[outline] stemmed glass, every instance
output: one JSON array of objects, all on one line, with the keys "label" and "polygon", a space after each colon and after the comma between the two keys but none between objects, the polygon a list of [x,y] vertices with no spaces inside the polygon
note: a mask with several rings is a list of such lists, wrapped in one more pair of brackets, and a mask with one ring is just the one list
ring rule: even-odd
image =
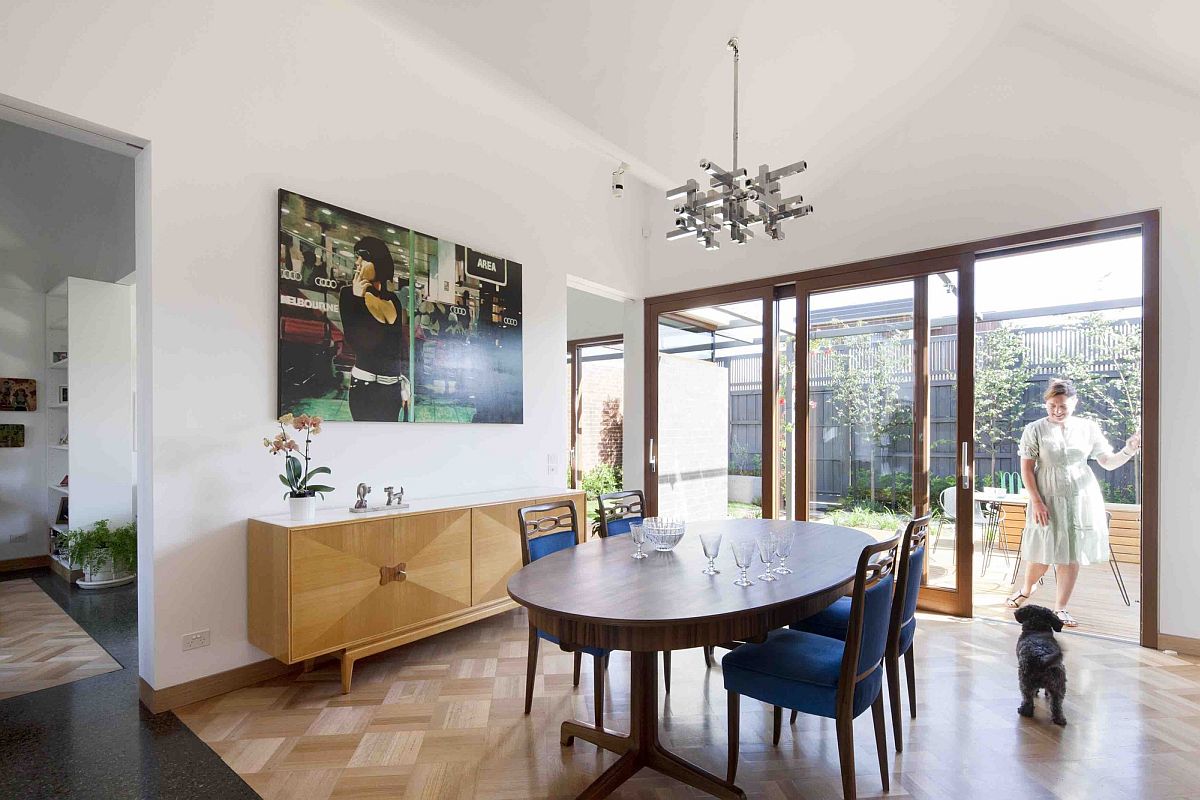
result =
[{"label": "stemmed glass", "polygon": [[643,559],[647,557],[647,554],[643,552],[643,546],[646,540],[645,532],[641,522],[633,522],[630,526],[630,531],[631,537],[636,545],[636,551],[631,557],[635,559]]},{"label": "stemmed glass", "polygon": [[783,575],[794,573],[791,569],[786,567],[786,560],[790,556],[795,536],[794,532],[785,532],[777,536],[775,551],[780,560],[779,566],[774,569],[774,573]]},{"label": "stemmed glass", "polygon": [[735,585],[746,587],[754,583],[747,577],[747,571],[752,563],[755,545],[754,540],[748,537],[737,537],[732,540],[731,546],[736,564],[740,571],[740,577],[734,581]]},{"label": "stemmed glass", "polygon": [[759,581],[769,582],[779,580],[774,574],[771,565],[778,538],[775,533],[767,533],[756,538],[757,550],[761,563],[765,565],[765,573],[758,576]]},{"label": "stemmed glass", "polygon": [[701,573],[710,576],[720,574],[720,570],[715,568],[715,560],[719,553],[722,540],[722,535],[720,531],[705,531],[700,534],[701,543],[704,553],[708,560],[708,565]]}]

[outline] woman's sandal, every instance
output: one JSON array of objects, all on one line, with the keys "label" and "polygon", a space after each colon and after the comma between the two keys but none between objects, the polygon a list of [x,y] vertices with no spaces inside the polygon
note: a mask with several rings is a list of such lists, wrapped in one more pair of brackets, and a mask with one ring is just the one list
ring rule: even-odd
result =
[{"label": "woman's sandal", "polygon": [[1073,628],[1078,626],[1078,622],[1073,618],[1069,612],[1064,609],[1055,611],[1055,615],[1064,626],[1067,627]]},{"label": "woman's sandal", "polygon": [[1018,593],[1007,597],[1005,603],[1007,607],[1015,609],[1020,607],[1025,601],[1029,599],[1029,596],[1023,593]]}]

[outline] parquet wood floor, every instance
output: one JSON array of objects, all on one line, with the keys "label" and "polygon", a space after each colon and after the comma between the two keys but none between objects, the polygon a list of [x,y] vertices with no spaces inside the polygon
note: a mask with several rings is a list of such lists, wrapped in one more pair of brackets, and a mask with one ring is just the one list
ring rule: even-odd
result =
[{"label": "parquet wood floor", "polygon": [[0,582],[0,700],[38,690],[121,669],[121,665],[98,644],[39,587],[31,579]]},{"label": "parquet wood floor", "polygon": [[[522,715],[527,622],[522,609],[358,662],[353,693],[341,696],[336,662],[308,674],[271,681],[180,709],[179,716],[265,799],[323,800],[361,798],[568,798],[576,795],[617,758],[585,743],[559,747],[559,722],[572,716],[591,719],[591,678],[585,675],[577,689],[571,686],[572,656],[543,645],[532,716]],[[1014,648],[1018,627],[981,620],[963,621],[922,615],[916,642],[920,718],[905,721],[905,752],[891,755],[892,798],[1055,800],[1195,799],[1200,785],[1200,661],[1085,636],[1064,638],[1069,674],[1065,730],[1052,725],[1040,700],[1035,720],[1019,718]],[[772,748],[770,708],[743,698],[738,782],[753,798],[841,799],[837,751],[832,721],[801,717]],[[699,650],[675,653],[672,695],[660,695],[664,739],[676,752],[722,775],[726,756],[726,699],[719,666],[706,670]],[[608,727],[627,730],[629,703],[629,655],[614,653],[605,690]],[[881,796],[869,713],[856,722],[856,755],[860,797]],[[668,778],[644,770],[612,796],[660,800],[703,796]]]}]

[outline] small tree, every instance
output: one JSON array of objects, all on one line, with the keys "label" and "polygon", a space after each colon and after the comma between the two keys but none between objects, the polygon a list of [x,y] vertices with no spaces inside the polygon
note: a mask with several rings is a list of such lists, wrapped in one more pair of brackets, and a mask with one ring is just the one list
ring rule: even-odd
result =
[{"label": "small tree", "polygon": [[911,410],[904,407],[899,392],[901,378],[911,372],[911,355],[906,354],[903,342],[897,337],[884,335],[878,336],[865,335],[838,337],[826,353],[831,359],[832,395],[835,421],[849,428],[851,455],[851,483],[853,483],[853,449],[855,428],[861,429],[873,447],[868,459],[871,502],[876,502],[876,470],[875,457],[894,433],[903,427],[906,412],[911,426]]},{"label": "small tree", "polygon": [[[1080,400],[1079,415],[1103,422],[1106,429],[1123,439],[1140,430],[1142,412],[1141,323],[1116,323],[1106,320],[1099,314],[1091,314],[1072,327],[1083,335],[1083,352],[1063,360],[1063,376],[1073,382]],[[1141,503],[1140,453],[1133,458],[1135,503]]]},{"label": "small tree", "polygon": [[977,441],[988,449],[990,456],[990,473],[995,484],[996,461],[1000,445],[1007,441],[1016,441],[1022,428],[1022,417],[1027,406],[1024,395],[1033,372],[1027,361],[1024,342],[1020,334],[1011,328],[999,327],[977,337],[975,373],[975,420]]}]

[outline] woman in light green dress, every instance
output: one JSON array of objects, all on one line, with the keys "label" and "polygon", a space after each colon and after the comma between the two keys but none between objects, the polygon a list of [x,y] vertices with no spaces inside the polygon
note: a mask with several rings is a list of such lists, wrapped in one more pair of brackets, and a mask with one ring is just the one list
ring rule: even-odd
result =
[{"label": "woman in light green dress", "polygon": [[1008,599],[1009,607],[1017,607],[1030,596],[1050,565],[1056,565],[1057,594],[1055,612],[1065,626],[1074,627],[1078,624],[1066,610],[1081,566],[1108,561],[1110,552],[1106,512],[1100,487],[1087,462],[1093,458],[1106,470],[1114,470],[1126,463],[1139,450],[1140,438],[1136,433],[1127,440],[1123,449],[1115,453],[1096,421],[1072,417],[1078,401],[1075,388],[1068,380],[1053,380],[1045,394],[1047,416],[1024,427],[1019,448],[1023,478],[1030,497],[1022,539],[1021,553],[1028,566],[1021,591]]}]

